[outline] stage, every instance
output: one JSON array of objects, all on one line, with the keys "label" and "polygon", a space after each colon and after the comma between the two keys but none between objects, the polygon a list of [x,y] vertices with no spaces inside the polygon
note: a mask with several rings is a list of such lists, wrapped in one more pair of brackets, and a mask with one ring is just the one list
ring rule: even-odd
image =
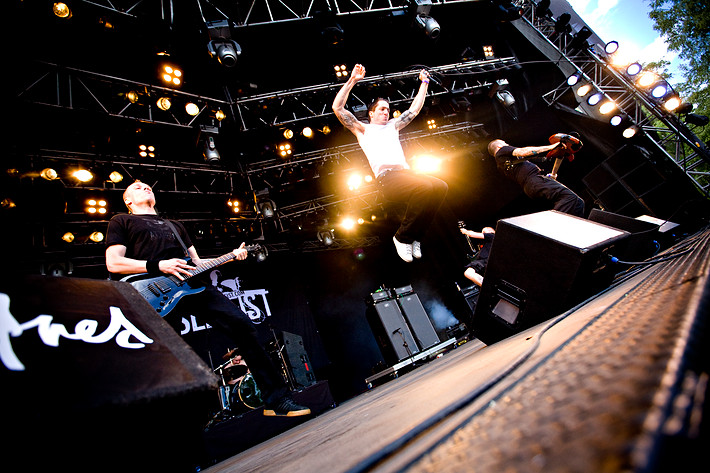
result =
[{"label": "stage", "polygon": [[488,346],[475,339],[456,347],[422,365],[378,384],[368,391],[243,452],[204,469],[208,472],[315,472],[410,471],[435,472],[472,471],[680,471],[693,464],[707,440],[706,426],[702,424],[703,399],[707,382],[707,348],[699,345],[707,336],[708,299],[707,282],[710,246],[710,233],[705,231],[670,248],[659,263],[636,267],[618,275],[611,287],[568,311],[512,337]]}]

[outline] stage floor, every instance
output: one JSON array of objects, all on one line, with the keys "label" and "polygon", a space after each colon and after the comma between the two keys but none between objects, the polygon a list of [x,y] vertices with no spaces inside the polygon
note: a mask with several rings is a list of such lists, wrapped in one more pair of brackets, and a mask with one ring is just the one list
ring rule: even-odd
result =
[{"label": "stage floor", "polygon": [[[411,471],[434,472],[475,471],[495,472],[522,471],[661,471],[668,460],[664,449],[673,446],[673,469],[682,470],[682,462],[691,462],[698,443],[706,441],[705,430],[692,420],[693,405],[697,406],[707,379],[705,351],[698,356],[697,340],[705,338],[701,323],[707,319],[707,282],[710,247],[707,231],[686,240],[681,247],[667,250],[674,258],[620,275],[612,287],[572,310],[524,332],[489,346],[474,339],[412,370],[373,387],[369,391],[256,446],[203,470],[211,473],[234,472],[312,472]],[[672,408],[681,399],[686,401],[685,413]]]}]

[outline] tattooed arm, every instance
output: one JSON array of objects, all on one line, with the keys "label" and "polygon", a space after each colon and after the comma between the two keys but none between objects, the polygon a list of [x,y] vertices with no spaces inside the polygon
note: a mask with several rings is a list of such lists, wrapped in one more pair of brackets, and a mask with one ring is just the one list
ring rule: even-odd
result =
[{"label": "tattooed arm", "polygon": [[354,134],[364,133],[364,125],[349,111],[345,107],[349,94],[355,84],[365,76],[365,69],[361,64],[356,64],[349,79],[342,87],[336,96],[333,103],[332,108],[339,121]]},{"label": "tattooed arm", "polygon": [[419,79],[421,82],[419,90],[408,110],[402,113],[397,119],[396,125],[397,129],[401,129],[410,123],[420,112],[424,104],[428,88],[429,78],[429,72],[423,69],[419,72]]}]

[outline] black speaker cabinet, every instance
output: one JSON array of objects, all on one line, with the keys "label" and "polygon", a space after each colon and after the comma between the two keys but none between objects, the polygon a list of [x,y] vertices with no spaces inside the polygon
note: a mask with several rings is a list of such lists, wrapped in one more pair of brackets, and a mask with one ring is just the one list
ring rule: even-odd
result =
[{"label": "black speaker cabinet", "polygon": [[440,341],[437,333],[418,296],[412,290],[412,286],[407,286],[400,288],[396,288],[395,292],[398,296],[397,301],[411,329],[420,349],[424,350],[439,343]]},{"label": "black speaker cabinet", "polygon": [[62,277],[29,276],[0,282],[0,318],[4,333],[0,374],[3,388],[0,394],[4,427],[10,432],[2,463],[11,465],[10,471],[37,471],[45,469],[67,469],[73,471],[132,471],[138,465],[147,471],[194,471],[200,455],[200,438],[212,404],[216,399],[217,377],[129,283]]},{"label": "black speaker cabinet", "polygon": [[660,242],[659,225],[654,223],[594,208],[590,211],[589,220],[626,231],[630,233],[616,255],[619,259],[629,261],[638,261],[643,260],[652,256],[660,249]]},{"label": "black speaker cabinet", "polygon": [[473,319],[473,331],[476,337],[488,344],[501,340],[561,313],[590,296],[609,286],[615,274],[615,269],[610,261],[610,257],[628,236],[628,232],[555,211],[547,211],[500,220],[497,225],[495,236]]},{"label": "black speaker cabinet", "polygon": [[295,382],[298,387],[306,387],[315,383],[316,379],[309,359],[303,343],[302,336],[286,332],[282,332],[284,347],[287,355],[287,359]]},{"label": "black speaker cabinet", "polygon": [[394,364],[420,351],[399,307],[395,299],[389,298],[380,299],[367,309],[367,315],[368,321],[386,362],[390,364]]}]

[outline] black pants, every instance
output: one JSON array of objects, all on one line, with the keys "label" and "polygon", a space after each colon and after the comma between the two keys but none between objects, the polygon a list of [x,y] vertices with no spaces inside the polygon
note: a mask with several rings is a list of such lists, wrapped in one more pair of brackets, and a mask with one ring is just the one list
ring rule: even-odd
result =
[{"label": "black pants", "polygon": [[532,199],[543,199],[553,203],[553,209],[579,217],[584,217],[584,201],[580,198],[571,190],[562,184],[555,180],[539,174],[530,176],[526,179],[523,188],[525,194]]},{"label": "black pants", "polygon": [[288,394],[287,387],[268,354],[258,340],[256,328],[248,317],[240,308],[227,298],[216,288],[208,285],[202,292],[186,296],[180,300],[174,311],[166,317],[167,321],[172,324],[179,323],[180,315],[195,315],[229,337],[237,344],[238,352],[242,357],[250,371],[265,403],[269,404],[282,398]]},{"label": "black pants", "polygon": [[403,243],[411,243],[415,241],[421,241],[425,232],[442,204],[448,191],[448,185],[442,180],[432,176],[417,174],[410,170],[396,170],[387,172],[378,179],[382,188],[384,198],[390,201],[407,203],[406,211],[399,228],[395,234],[396,239]]}]

